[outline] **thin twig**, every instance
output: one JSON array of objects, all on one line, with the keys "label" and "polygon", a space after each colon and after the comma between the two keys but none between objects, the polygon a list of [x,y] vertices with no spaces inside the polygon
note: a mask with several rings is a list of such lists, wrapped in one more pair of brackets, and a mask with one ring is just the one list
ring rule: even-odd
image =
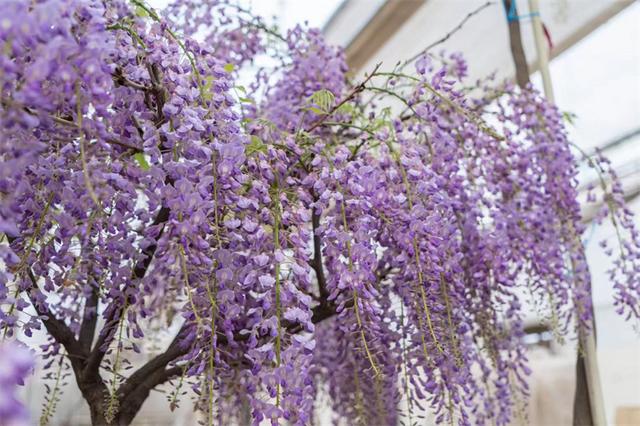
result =
[{"label": "thin twig", "polygon": [[486,8],[494,4],[494,1],[488,1],[473,11],[468,13],[458,24],[458,25],[448,32],[445,36],[438,40],[430,44],[424,48],[419,52],[405,61],[398,70],[402,70],[407,65],[420,57],[436,46],[441,44],[445,42],[452,36],[460,30],[461,30],[468,20],[479,13]]},{"label": "thin twig", "polygon": [[350,101],[358,94],[366,89],[366,85],[369,81],[377,72],[381,65],[381,63],[378,63],[369,75],[367,75],[365,79],[353,88],[351,92],[340,102],[332,107],[330,111],[321,116],[310,128],[305,131],[308,133],[310,133],[321,125],[325,121],[330,117],[339,109],[345,104]]}]

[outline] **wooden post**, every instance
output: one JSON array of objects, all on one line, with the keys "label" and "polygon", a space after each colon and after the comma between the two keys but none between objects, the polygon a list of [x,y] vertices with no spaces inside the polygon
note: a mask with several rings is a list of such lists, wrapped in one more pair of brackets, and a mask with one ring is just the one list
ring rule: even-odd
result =
[{"label": "wooden post", "polygon": [[531,18],[537,57],[538,67],[542,75],[543,87],[546,98],[552,103],[555,103],[555,101],[549,68],[549,52],[545,41],[544,32],[538,6],[538,0],[529,0],[529,15]]},{"label": "wooden post", "polygon": [[520,24],[517,15],[517,8],[515,2],[517,0],[504,0],[504,4],[505,12],[507,17],[510,43],[510,50],[513,58],[516,74],[516,79],[518,86],[524,89],[530,81],[529,78],[529,71],[526,57],[521,37]]},{"label": "wooden post", "polygon": [[[598,366],[595,335],[595,312],[592,312],[592,329],[589,333],[579,332],[579,342],[583,353],[578,355],[576,390],[576,397],[574,401],[574,425],[590,423],[596,426],[606,426],[606,420]],[[549,67],[549,52],[545,40],[539,9],[538,0],[529,0],[529,13],[532,20],[533,32],[537,56],[538,66],[541,73],[545,96],[552,104],[555,100]],[[580,399],[584,397],[585,384],[587,389],[588,404]],[[589,410],[590,416],[584,415],[585,408]]]}]

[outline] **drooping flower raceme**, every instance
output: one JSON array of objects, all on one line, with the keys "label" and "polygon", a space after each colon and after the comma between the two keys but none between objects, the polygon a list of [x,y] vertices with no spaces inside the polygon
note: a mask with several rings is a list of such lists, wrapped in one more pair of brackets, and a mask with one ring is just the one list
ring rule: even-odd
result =
[{"label": "drooping flower raceme", "polygon": [[18,345],[15,342],[7,341],[0,346],[0,422],[4,425],[13,426],[28,425],[30,420],[29,413],[27,409],[19,399],[17,393],[19,385],[24,385],[24,380],[30,372],[33,366],[33,357],[30,351],[23,346]]},{"label": "drooping flower raceme", "polygon": [[[44,327],[51,339],[43,348],[46,358],[67,359],[96,424],[130,424],[151,390],[170,381],[169,404],[175,409],[187,387],[206,424],[267,423],[310,424],[317,399],[328,395],[336,415],[349,424],[391,424],[416,421],[427,409],[435,413],[437,423],[507,424],[527,390],[528,365],[522,339],[525,304],[535,302],[558,335],[590,332],[592,316],[589,272],[580,238],[584,228],[578,201],[577,164],[559,111],[534,92],[487,80],[479,83],[475,93],[462,89],[467,67],[460,55],[418,58],[414,73],[376,68],[355,82],[348,78],[343,52],[325,43],[319,31],[299,26],[282,35],[231,1],[176,1],[161,15],[141,1],[53,0],[34,2],[7,0],[0,23],[0,128],[0,230],[6,238],[0,246],[0,325],[4,337]],[[613,218],[620,246],[611,269],[617,308],[630,318],[638,318],[640,242],[616,176],[603,158],[592,161],[602,177],[602,218]],[[130,355],[157,345],[161,328],[174,333],[168,348],[131,373]],[[273,70],[258,70],[246,88],[235,80],[243,66],[264,53],[276,59]]]}]

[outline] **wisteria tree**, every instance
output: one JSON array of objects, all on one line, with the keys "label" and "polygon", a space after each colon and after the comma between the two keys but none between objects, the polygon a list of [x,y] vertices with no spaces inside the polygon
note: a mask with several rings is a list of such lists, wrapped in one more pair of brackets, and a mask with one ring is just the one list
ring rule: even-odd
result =
[{"label": "wisteria tree", "polygon": [[[422,424],[425,409],[434,412],[438,423],[506,424],[527,395],[527,358],[522,338],[525,304],[535,303],[559,336],[579,336],[591,332],[590,277],[581,240],[583,229],[576,175],[580,155],[567,139],[562,114],[534,91],[491,80],[466,83],[466,64],[459,55],[435,55],[428,51],[384,71],[380,65],[360,78],[349,76],[342,51],[326,44],[319,31],[299,26],[283,35],[229,0],[177,0],[160,15],[140,0],[3,0],[0,21],[0,259],[1,333],[0,422],[26,422],[24,411],[12,395],[31,365],[23,350],[35,330],[44,329],[49,341],[36,352],[53,376],[69,367],[97,425],[131,423],[152,389],[164,387],[170,405],[194,403],[205,424],[241,424],[238,407],[249,407],[254,423],[310,425],[317,395],[327,391],[335,414],[349,424]],[[640,239],[618,181],[605,158],[588,158],[602,180],[587,198],[604,206],[596,220],[612,219],[619,244],[606,250],[612,257],[610,276],[619,313],[635,320],[640,316]],[[269,68],[258,69],[244,88],[237,76],[260,56],[271,58]],[[54,388],[44,406],[41,423],[48,422],[57,398]],[[150,355],[144,365],[131,365],[131,354],[142,351]],[[160,329],[174,330],[172,340],[162,341]]]}]

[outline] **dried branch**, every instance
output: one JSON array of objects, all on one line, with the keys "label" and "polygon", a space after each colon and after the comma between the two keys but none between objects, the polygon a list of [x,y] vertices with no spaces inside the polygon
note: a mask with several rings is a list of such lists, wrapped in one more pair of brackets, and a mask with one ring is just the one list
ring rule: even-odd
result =
[{"label": "dried branch", "polygon": [[494,1],[489,1],[479,7],[466,15],[459,23],[442,38],[430,44],[424,48],[422,50],[405,61],[399,69],[403,69],[407,65],[420,57],[436,46],[446,42],[449,38],[462,29],[466,22],[474,16],[478,14],[483,10],[488,7],[494,4]]},{"label": "dried branch", "polygon": [[[313,254],[313,258],[310,263],[315,272],[318,284],[320,298],[322,301],[326,301],[329,295],[326,282],[322,257],[322,245],[321,238],[318,234],[318,230],[320,226],[320,214],[317,213],[314,208],[312,212],[312,221],[313,243],[314,250]],[[317,196],[313,194],[314,201],[317,201]]]}]

